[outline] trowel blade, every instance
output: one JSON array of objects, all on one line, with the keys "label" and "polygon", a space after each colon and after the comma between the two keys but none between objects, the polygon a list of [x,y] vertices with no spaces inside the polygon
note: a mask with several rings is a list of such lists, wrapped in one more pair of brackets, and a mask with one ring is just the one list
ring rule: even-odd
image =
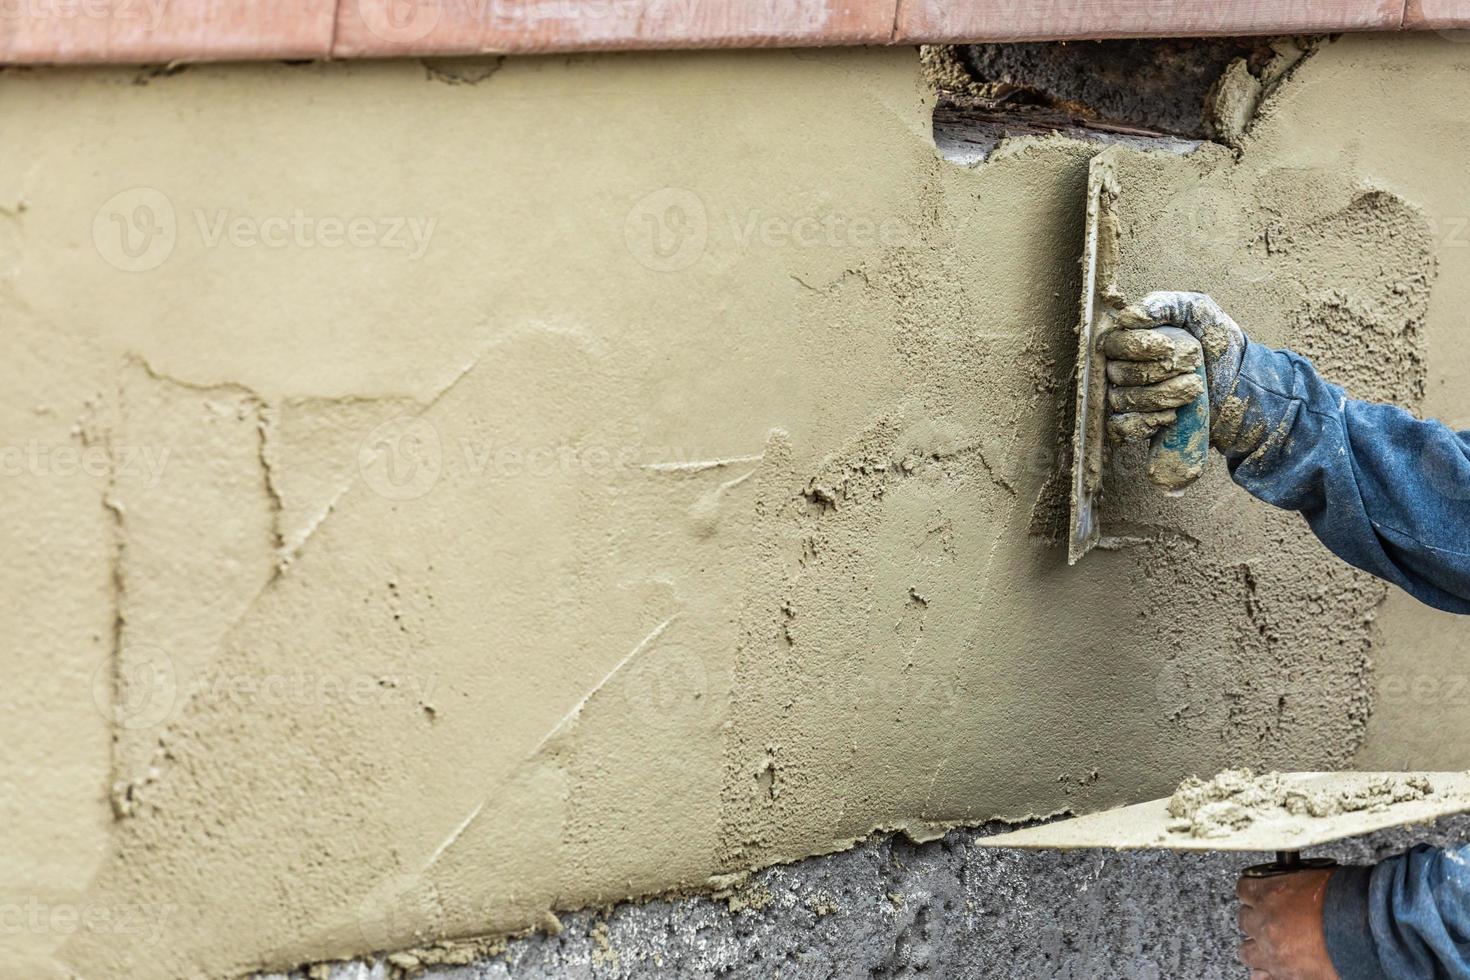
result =
[{"label": "trowel blade", "polygon": [[1114,208],[1119,186],[1111,170],[1109,154],[1105,151],[1090,162],[1084,246],[1082,261],[1083,283],[1077,328],[1078,348],[1075,377],[1075,417],[1073,438],[1068,559],[1073,565],[1097,544],[1100,536],[1097,508],[1102,479],[1106,391],[1105,362],[1099,343],[1122,299],[1116,287],[1118,225]]},{"label": "trowel blade", "polygon": [[1409,800],[1374,809],[1323,817],[1285,813],[1263,817],[1222,837],[1196,837],[1167,829],[1174,819],[1167,812],[1167,798],[975,840],[977,846],[1031,849],[1098,849],[1255,852],[1292,851],[1394,827],[1429,824],[1442,817],[1470,811],[1470,772],[1387,773],[1373,772],[1306,772],[1281,774],[1295,788],[1308,793],[1353,794],[1375,780],[1403,778],[1410,775],[1426,777],[1435,791],[1423,799]]}]

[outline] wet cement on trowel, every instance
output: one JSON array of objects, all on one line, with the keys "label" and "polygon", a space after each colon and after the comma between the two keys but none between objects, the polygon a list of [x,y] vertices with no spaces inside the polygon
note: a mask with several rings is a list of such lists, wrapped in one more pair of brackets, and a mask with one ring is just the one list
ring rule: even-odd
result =
[{"label": "wet cement on trowel", "polygon": [[1433,783],[1423,775],[1377,778],[1362,785],[1333,792],[1313,791],[1296,787],[1290,778],[1278,772],[1257,774],[1248,769],[1227,770],[1207,780],[1192,777],[1183,782],[1170,798],[1166,809],[1172,820],[1166,829],[1171,833],[1200,838],[1222,838],[1260,821],[1278,820],[1284,817],[1321,819],[1363,811],[1384,812],[1396,804],[1425,799],[1436,792]]},{"label": "wet cement on trowel", "polygon": [[[207,977],[552,925],[552,910],[724,886],[748,869],[842,848],[882,827],[928,838],[955,824],[1106,807],[1166,793],[1183,775],[1237,765],[1321,770],[1350,762],[1372,705],[1369,664],[1384,587],[1341,566],[1290,516],[1248,501],[1216,466],[1179,502],[1157,496],[1126,452],[1106,472],[1108,547],[1070,571],[1047,530],[1065,483],[1082,192],[1093,146],[1061,138],[1005,142],[976,170],[936,158],[927,94],[912,51],[850,51],[510,60],[477,85],[448,85],[412,64],[197,68],[138,87],[126,73],[33,71],[0,78],[15,156],[0,159],[0,279],[17,360],[1,392],[19,440],[104,448],[105,473],[17,482],[4,523],[46,533],[48,548],[15,550],[13,626],[25,652],[5,728],[4,800],[50,800],[44,821],[16,803],[16,859],[49,900],[158,911],[146,933],[89,928],[25,937],[28,976]],[[1158,287],[1208,289],[1256,336],[1330,360],[1352,384],[1430,397],[1466,356],[1428,343],[1457,325],[1428,309],[1435,245],[1420,207],[1454,201],[1470,139],[1459,116],[1470,86],[1449,45],[1377,39],[1329,45],[1276,91],[1235,154],[1212,146],[1185,157],[1128,156],[1119,283],[1130,296]],[[317,215],[398,215],[441,220],[422,262],[395,251],[210,247],[196,216],[290,214],[297,206]],[[178,217],[173,254],[148,274],[74,257],[104,204],[131,186],[160,189]],[[115,715],[130,682],[175,661],[173,696],[158,715]],[[180,445],[191,458],[154,481],[128,463],[133,443]],[[1436,144],[1358,138],[1409,114],[1435,122]],[[798,218],[847,230],[811,242],[789,233]],[[106,132],[105,164],[74,152]],[[1445,69],[1438,88],[1415,84],[1435,64]],[[553,115],[578,146],[547,138]]]}]

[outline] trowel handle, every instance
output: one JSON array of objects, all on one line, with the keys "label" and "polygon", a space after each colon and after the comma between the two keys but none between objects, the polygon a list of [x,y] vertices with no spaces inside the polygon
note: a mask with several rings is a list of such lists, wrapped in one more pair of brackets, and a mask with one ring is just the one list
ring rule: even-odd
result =
[{"label": "trowel handle", "polygon": [[[1210,408],[1206,370],[1202,360],[1196,372],[1207,388],[1191,403],[1178,409],[1175,421],[1151,438],[1147,469],[1150,480],[1171,495],[1179,495],[1202,475],[1206,464],[1209,446]],[[1186,331],[1176,327],[1158,328],[1180,340],[1198,345],[1199,341]]]},{"label": "trowel handle", "polygon": [[1298,851],[1278,851],[1274,862],[1247,867],[1242,873],[1245,878],[1267,878],[1313,870],[1326,870],[1336,868],[1338,863],[1328,858],[1311,858],[1303,859]]}]

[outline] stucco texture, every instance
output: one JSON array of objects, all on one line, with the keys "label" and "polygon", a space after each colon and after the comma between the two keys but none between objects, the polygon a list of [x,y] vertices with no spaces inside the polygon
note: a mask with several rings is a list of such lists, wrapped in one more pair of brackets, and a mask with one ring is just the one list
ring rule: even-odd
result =
[{"label": "stucco texture", "polygon": [[[550,911],[725,884],[740,871],[843,848],[881,828],[932,838],[953,827],[1164,796],[1182,776],[1238,765],[1334,769],[1364,754],[1421,769],[1470,765],[1468,717],[1450,703],[1374,706],[1374,660],[1392,677],[1451,656],[1454,634],[1444,618],[1337,564],[1296,519],[1246,498],[1217,465],[1180,501],[1159,497],[1128,453],[1109,470],[1104,549],[1069,570],[1058,536],[1088,144],[1058,138],[1009,142],[974,170],[938,158],[930,132],[932,103],[914,51],[859,50],[188,69],[180,74],[36,70],[0,75],[0,324],[9,354],[3,369],[6,666],[0,714],[0,904],[31,910],[10,963],[27,976],[210,977],[538,926]],[[1238,152],[1208,145],[1189,157],[1126,156],[1123,288],[1204,288],[1263,340],[1299,345],[1369,396],[1393,397],[1463,425],[1470,356],[1457,340],[1470,287],[1462,161],[1470,157],[1470,47],[1431,37],[1343,39],[1314,55],[1274,93]]]}]

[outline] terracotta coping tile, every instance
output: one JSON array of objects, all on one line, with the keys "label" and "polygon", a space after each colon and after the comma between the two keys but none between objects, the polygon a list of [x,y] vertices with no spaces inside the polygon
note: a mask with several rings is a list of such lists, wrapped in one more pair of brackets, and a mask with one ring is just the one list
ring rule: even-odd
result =
[{"label": "terracotta coping tile", "polygon": [[244,59],[309,59],[329,56],[333,36],[336,0],[0,0],[0,63],[142,63]]},{"label": "terracotta coping tile", "polygon": [[952,0],[900,0],[896,40],[901,43],[927,43],[957,40],[992,41],[1167,36],[1250,35],[1400,29],[1405,0],[973,0],[957,3]]},{"label": "terracotta coping tile", "polygon": [[894,20],[893,3],[870,0],[340,0],[335,56],[344,57],[501,52],[541,52],[608,49],[885,44],[891,40]]},{"label": "terracotta coping tile", "polygon": [[[1408,0],[1405,16],[1404,27],[1410,30],[1433,30],[1470,28],[1470,0]],[[1454,39],[1470,41],[1470,34]]]},{"label": "terracotta coping tile", "polygon": [[186,61],[340,58],[671,48],[803,46],[1387,30],[1470,28],[1470,0],[0,0],[0,63],[147,63]]}]

